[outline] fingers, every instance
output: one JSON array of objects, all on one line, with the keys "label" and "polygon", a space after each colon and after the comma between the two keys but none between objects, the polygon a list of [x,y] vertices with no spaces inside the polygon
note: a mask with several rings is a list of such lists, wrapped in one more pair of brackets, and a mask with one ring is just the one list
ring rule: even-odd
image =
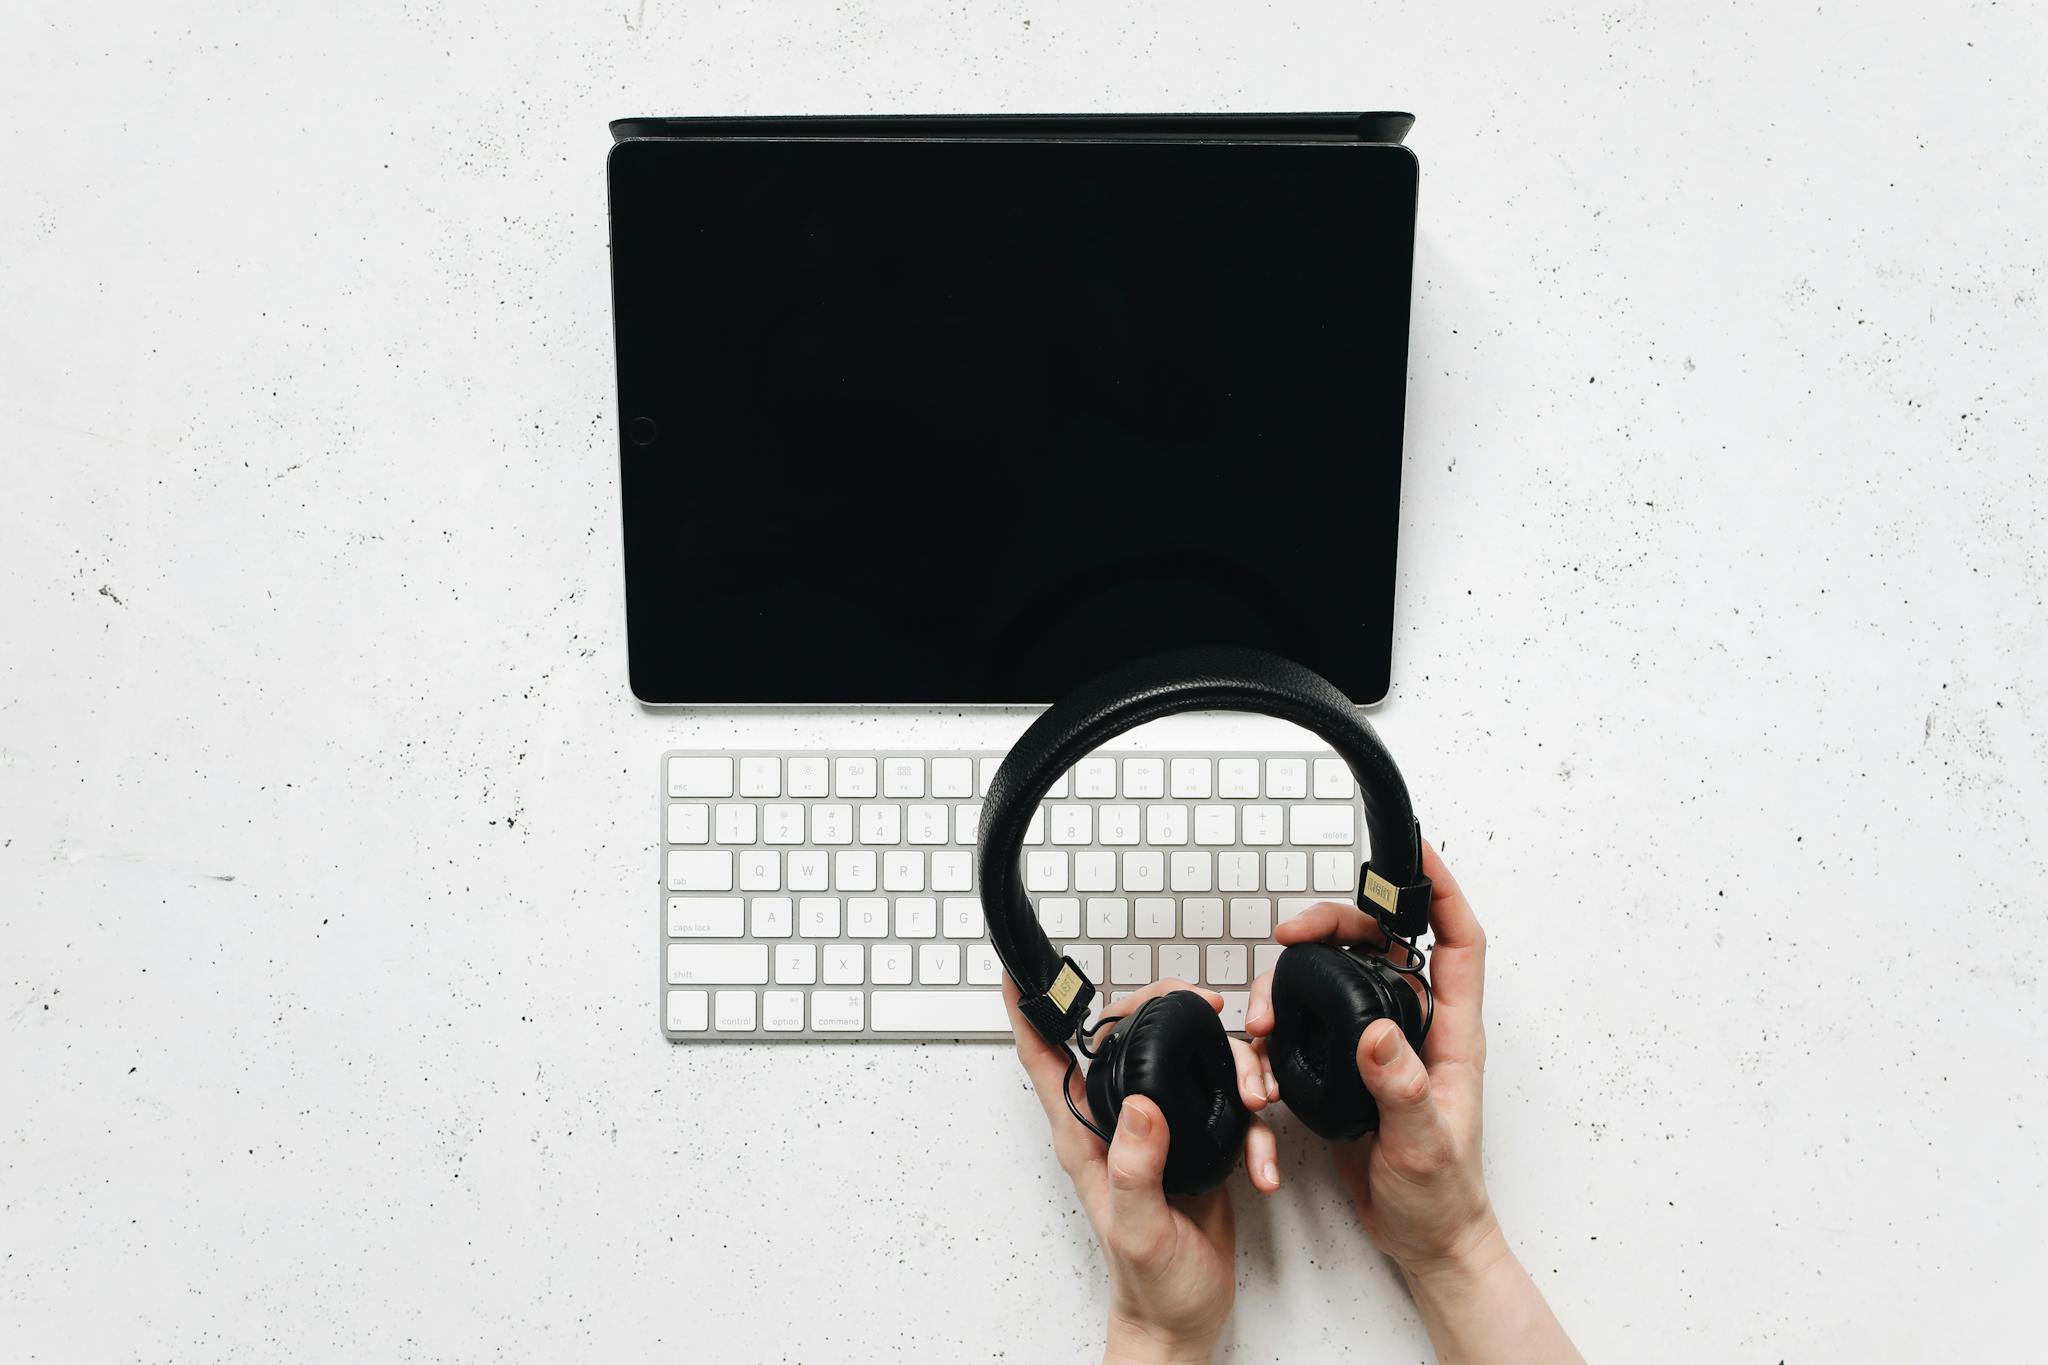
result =
[{"label": "fingers", "polygon": [[1344,944],[1377,947],[1385,946],[1387,939],[1372,916],[1352,905],[1329,902],[1319,902],[1278,924],[1274,932],[1275,941],[1289,945],[1329,940]]},{"label": "fingers", "polygon": [[1240,1097],[1245,1106],[1254,1112],[1262,1110],[1271,1099],[1277,1098],[1277,1085],[1269,1087],[1270,1074],[1263,1053],[1237,1038],[1228,1038],[1237,1072]]},{"label": "fingers", "polygon": [[1390,1160],[1397,1149],[1417,1170],[1433,1169],[1448,1157],[1450,1147],[1448,1133],[1432,1100],[1431,1075],[1392,1020],[1381,1019],[1370,1024],[1360,1038],[1356,1058],[1361,1077],[1381,1111],[1378,1141],[1388,1149]]},{"label": "fingers", "polygon": [[1424,1050],[1431,1066],[1450,1061],[1483,1064],[1484,1038],[1482,1017],[1486,937],[1469,902],[1434,847],[1424,841],[1423,868],[1432,883],[1430,914],[1435,941],[1430,958],[1430,978],[1434,989],[1436,1013]]},{"label": "fingers", "polygon": [[1247,1133],[1244,1150],[1246,1170],[1253,1186],[1261,1192],[1269,1194],[1279,1189],[1280,1177],[1277,1165],[1277,1139],[1271,1127],[1263,1121],[1255,1119],[1251,1124]]},{"label": "fingers", "polygon": [[1251,985],[1247,1009],[1246,1031],[1255,1038],[1262,1038],[1271,1032],[1274,1025],[1274,1018],[1271,1005],[1272,972],[1268,971],[1257,977]]},{"label": "fingers", "polygon": [[1161,1181],[1169,1146],[1169,1133],[1163,1114],[1149,1098],[1133,1095],[1124,1101],[1107,1157],[1108,1192],[1106,1238],[1119,1253],[1141,1261],[1172,1242],[1172,1222]]},{"label": "fingers", "polygon": [[1224,1002],[1220,993],[1173,978],[1152,982],[1115,1005],[1105,1005],[1101,1015],[1105,1020],[1126,1017],[1147,1001],[1177,991],[1188,991],[1200,996],[1215,1010],[1220,1013]]}]

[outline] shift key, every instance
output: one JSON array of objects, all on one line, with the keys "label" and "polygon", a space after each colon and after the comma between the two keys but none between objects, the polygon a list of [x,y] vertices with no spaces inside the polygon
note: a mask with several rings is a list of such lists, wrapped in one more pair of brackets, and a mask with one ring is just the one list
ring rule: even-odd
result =
[{"label": "shift key", "polygon": [[715,985],[762,985],[768,982],[768,946],[764,944],[730,944],[672,943],[667,948],[667,983],[676,986]]}]

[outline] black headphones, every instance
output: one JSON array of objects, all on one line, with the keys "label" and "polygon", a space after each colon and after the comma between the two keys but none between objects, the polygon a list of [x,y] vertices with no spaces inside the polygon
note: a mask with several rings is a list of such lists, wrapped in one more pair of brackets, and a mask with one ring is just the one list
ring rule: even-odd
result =
[{"label": "black headphones", "polygon": [[1152,999],[1117,1024],[1099,1048],[1090,1048],[1097,1028],[1081,1028],[1097,990],[1071,959],[1056,955],[1023,888],[1020,855],[1030,820],[1056,779],[1102,743],[1145,722],[1176,713],[1205,710],[1253,712],[1291,721],[1318,735],[1348,765],[1362,798],[1371,856],[1361,869],[1358,904],[1375,917],[1404,962],[1321,943],[1286,948],[1273,972],[1274,1025],[1267,1045],[1282,1097],[1310,1128],[1326,1138],[1346,1141],[1378,1126],[1377,1108],[1358,1075],[1355,1052],[1362,1032],[1375,1019],[1391,1017],[1418,1051],[1434,1014],[1418,939],[1427,928],[1431,885],[1421,872],[1421,837],[1403,778],[1372,728],[1335,686],[1302,665],[1255,649],[1207,648],[1165,653],[1100,675],[1045,711],[1009,752],[990,783],[979,825],[979,880],[990,940],[1019,989],[1021,1012],[1042,1038],[1064,1049],[1072,1039],[1093,1061],[1085,1083],[1092,1120],[1067,1100],[1076,1118],[1108,1142],[1126,1096],[1142,1093],[1160,1106],[1172,1136],[1163,1185],[1172,1193],[1198,1193],[1222,1182],[1236,1162],[1250,1119],[1238,1093],[1235,1066],[1221,1022],[1206,1001],[1182,990]]}]

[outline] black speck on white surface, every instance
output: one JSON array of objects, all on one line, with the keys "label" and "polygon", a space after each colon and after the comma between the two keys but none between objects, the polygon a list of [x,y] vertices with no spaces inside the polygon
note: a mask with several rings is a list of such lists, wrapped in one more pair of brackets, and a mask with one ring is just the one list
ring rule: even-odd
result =
[{"label": "black speck on white surface", "polygon": [[[2035,5],[1720,6],[966,5],[537,0],[272,7],[32,4],[1,42],[0,580],[0,1355],[9,1360],[1088,1360],[1105,1304],[1102,1269],[1009,1051],[991,1046],[669,1047],[651,988],[654,757],[677,745],[1002,745],[1020,712],[641,712],[625,690],[603,168],[608,117],[654,113],[1409,107],[1422,168],[1394,693],[1376,717],[1492,935],[1487,1153],[1495,1200],[1525,1262],[1592,1358],[1719,1362],[2032,1358],[2048,1216],[2041,887],[2048,878],[2048,412],[2042,399],[2047,11]],[[1240,1291],[1226,1361],[1423,1359],[1421,1325],[1302,1133],[1286,1128],[1281,1195],[1240,1201]],[[1286,740],[1270,725],[1197,717],[1161,727],[1160,743]],[[1248,534],[1341,535],[1305,495],[1301,522]]]}]

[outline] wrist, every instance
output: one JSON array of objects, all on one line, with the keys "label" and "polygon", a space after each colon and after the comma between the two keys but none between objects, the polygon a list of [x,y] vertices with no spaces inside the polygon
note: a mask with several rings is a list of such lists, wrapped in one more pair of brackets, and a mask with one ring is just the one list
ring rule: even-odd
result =
[{"label": "wrist", "polygon": [[1467,1230],[1451,1240],[1440,1254],[1397,1256],[1397,1263],[1404,1277],[1417,1292],[1429,1287],[1449,1288],[1482,1281],[1500,1265],[1513,1263],[1512,1252],[1493,1212],[1488,1208]]},{"label": "wrist", "polygon": [[1210,1365],[1220,1332],[1189,1334],[1169,1331],[1132,1321],[1112,1312],[1109,1319],[1103,1365]]}]

